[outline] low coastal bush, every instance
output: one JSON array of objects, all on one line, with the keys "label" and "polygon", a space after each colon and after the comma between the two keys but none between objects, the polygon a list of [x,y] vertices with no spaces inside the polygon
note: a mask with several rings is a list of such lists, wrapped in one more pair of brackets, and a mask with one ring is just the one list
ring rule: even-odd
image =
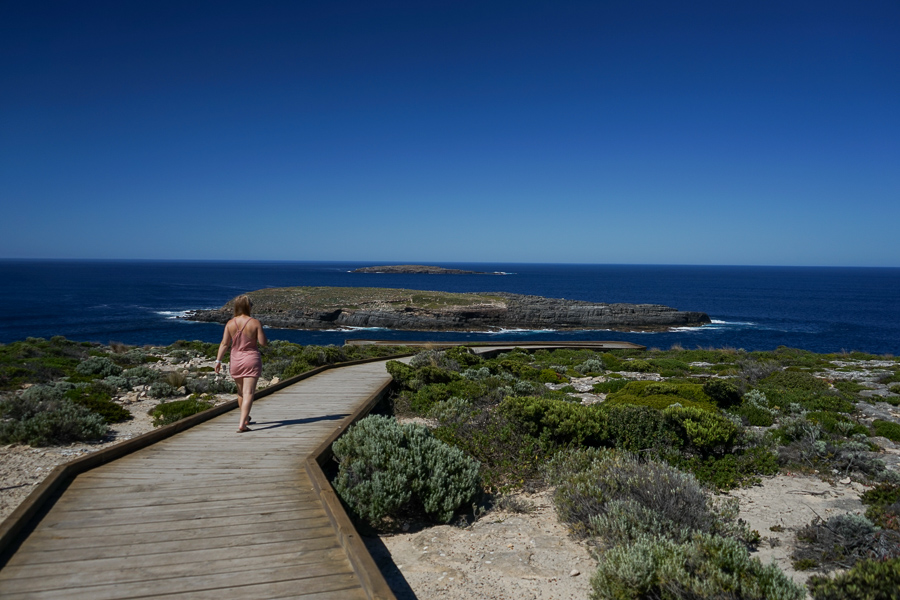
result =
[{"label": "low coastal bush", "polygon": [[639,600],[648,599],[671,600],[733,599],[750,600],[803,600],[805,591],[792,581],[774,564],[764,566],[759,560],[750,557],[745,547],[738,541],[714,535],[699,533],[686,543],[679,543],[664,537],[642,537],[633,544],[614,547],[602,554],[597,572],[591,580],[593,600]]},{"label": "low coastal bush", "polygon": [[128,410],[112,401],[109,392],[95,385],[78,387],[65,392],[65,397],[73,403],[83,407],[102,417],[106,423],[115,423],[133,419],[133,417]]},{"label": "low coastal bush", "polygon": [[792,556],[796,568],[849,568],[857,562],[867,558],[886,560],[900,557],[900,532],[880,528],[865,516],[854,514],[843,514],[824,520],[817,518],[797,532],[798,544]]},{"label": "low coastal bush", "polygon": [[223,376],[209,374],[204,376],[188,378],[184,383],[186,390],[189,394],[227,394],[236,393],[237,387],[234,381]]},{"label": "low coastal bush", "polygon": [[607,381],[594,384],[592,387],[594,393],[602,393],[607,394],[612,392],[616,392],[622,389],[627,385],[629,381],[625,379],[612,379]]},{"label": "low coastal bush", "polygon": [[26,383],[48,383],[58,378],[73,375],[76,367],[88,354],[90,346],[70,341],[61,336],[56,336],[48,340],[41,338],[32,338],[7,344],[0,344],[0,390],[14,390]]},{"label": "low coastal bush", "polygon": [[213,407],[215,403],[210,399],[205,399],[196,395],[187,398],[189,399],[160,403],[149,412],[153,419],[153,426],[158,427],[170,424]]},{"label": "low coastal bush", "polygon": [[736,385],[726,380],[716,378],[708,380],[702,387],[703,392],[720,408],[729,408],[741,402],[741,396]]},{"label": "low coastal bush", "polygon": [[376,415],[365,418],[354,425],[333,445],[334,454],[339,463],[338,473],[334,481],[335,490],[357,516],[375,527],[383,526],[384,518],[397,516],[404,510],[420,510],[436,521],[444,523],[449,522],[456,511],[476,497],[480,490],[479,464],[460,451],[433,437],[427,428],[412,424],[401,425],[391,418]]},{"label": "low coastal bush", "polygon": [[900,424],[879,419],[875,419],[872,426],[875,435],[882,436],[896,442],[900,442]]},{"label": "low coastal bush", "polygon": [[740,417],[745,425],[764,427],[768,427],[774,424],[777,412],[770,407],[767,399],[764,393],[758,390],[751,390],[744,395],[740,404],[731,408],[730,412]]},{"label": "low coastal bush", "polygon": [[690,406],[715,411],[716,408],[712,401],[704,392],[701,384],[643,381],[628,382],[621,390],[608,394],[606,402],[612,404],[629,404],[646,406],[659,409],[665,408],[673,404],[679,404],[683,406]]},{"label": "low coastal bush", "polygon": [[813,575],[808,582],[808,587],[814,600],[896,600],[900,589],[900,558],[882,561],[868,559],[859,561],[849,570],[831,577]]},{"label": "low coastal bush", "polygon": [[177,389],[165,381],[157,381],[151,384],[147,392],[150,397],[157,398],[165,398],[177,395]]},{"label": "low coastal bush", "polygon": [[43,446],[101,439],[107,430],[106,420],[99,415],[66,399],[45,399],[22,397],[8,398],[0,401],[0,415],[3,419],[0,423],[0,444],[27,444],[33,446]]},{"label": "low coastal bush", "polygon": [[868,506],[865,516],[877,525],[889,529],[900,531],[900,483],[882,483],[863,493],[860,500]]},{"label": "low coastal bush", "polygon": [[466,418],[447,423],[442,423],[432,432],[436,438],[462,451],[480,463],[483,483],[486,490],[503,492],[525,486],[539,478],[540,469],[548,454],[547,443],[527,433],[519,421],[509,418],[499,411],[477,411]]},{"label": "low coastal bush", "polygon": [[124,369],[106,357],[92,356],[77,365],[75,370],[78,374],[86,376],[94,376],[102,378],[114,375],[120,375]]},{"label": "low coastal bush", "polygon": [[149,385],[161,379],[161,375],[160,371],[144,366],[139,366],[132,368],[122,371],[121,376],[127,379],[132,386],[139,385]]},{"label": "low coastal bush", "polygon": [[577,535],[602,537],[611,545],[635,541],[645,535],[663,536],[681,542],[687,541],[696,532],[719,533],[747,540],[752,537],[745,525],[735,520],[737,513],[737,501],[717,503],[693,476],[659,461],[642,461],[633,454],[617,450],[595,449],[582,449],[558,453],[547,466],[547,479],[555,485],[554,502],[560,519],[570,525]]}]

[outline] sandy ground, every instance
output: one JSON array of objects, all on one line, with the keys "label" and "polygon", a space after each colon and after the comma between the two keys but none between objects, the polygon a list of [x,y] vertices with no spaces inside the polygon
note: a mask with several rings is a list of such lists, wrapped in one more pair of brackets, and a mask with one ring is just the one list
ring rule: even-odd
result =
[{"label": "sandy ground", "polygon": [[520,499],[534,508],[530,513],[512,513],[501,510],[492,510],[468,527],[442,525],[413,532],[363,539],[399,600],[442,598],[454,599],[515,600],[571,600],[588,598],[590,588],[589,579],[595,564],[584,544],[572,540],[557,519],[547,491],[533,495],[519,495]]}]

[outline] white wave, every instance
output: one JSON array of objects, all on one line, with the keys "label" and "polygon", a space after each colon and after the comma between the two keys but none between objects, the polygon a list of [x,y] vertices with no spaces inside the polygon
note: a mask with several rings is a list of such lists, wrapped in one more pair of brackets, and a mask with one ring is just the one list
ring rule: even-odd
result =
[{"label": "white wave", "polygon": [[181,311],[155,311],[155,313],[163,316],[169,319],[176,319],[183,318],[191,311],[187,310],[183,310]]}]

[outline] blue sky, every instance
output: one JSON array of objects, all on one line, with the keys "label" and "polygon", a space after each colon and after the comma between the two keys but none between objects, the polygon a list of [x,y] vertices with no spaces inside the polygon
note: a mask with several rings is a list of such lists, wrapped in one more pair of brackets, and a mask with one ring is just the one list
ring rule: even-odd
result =
[{"label": "blue sky", "polygon": [[701,264],[900,266],[900,5],[895,0],[863,2],[563,2],[420,1],[414,2],[84,2],[0,2],[0,258],[126,258]]}]

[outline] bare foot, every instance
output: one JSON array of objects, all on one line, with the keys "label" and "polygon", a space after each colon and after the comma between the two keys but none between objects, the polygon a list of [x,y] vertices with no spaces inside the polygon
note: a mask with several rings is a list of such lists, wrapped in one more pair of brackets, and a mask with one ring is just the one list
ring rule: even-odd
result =
[{"label": "bare foot", "polygon": [[237,430],[238,433],[240,433],[252,431],[250,428],[245,425]]}]

